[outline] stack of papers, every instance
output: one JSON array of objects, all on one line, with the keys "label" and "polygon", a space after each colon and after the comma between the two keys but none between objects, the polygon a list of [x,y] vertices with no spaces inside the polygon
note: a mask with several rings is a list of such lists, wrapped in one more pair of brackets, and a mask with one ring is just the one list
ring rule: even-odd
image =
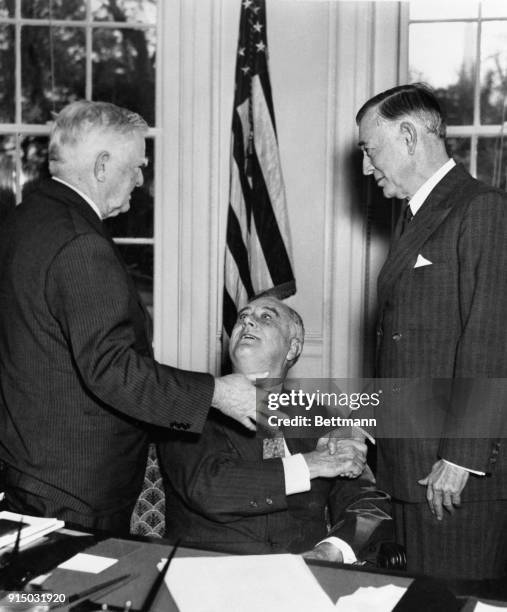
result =
[{"label": "stack of papers", "polygon": [[19,528],[21,523],[20,544],[20,548],[33,541],[38,539],[47,534],[64,526],[64,522],[54,518],[45,518],[23,515],[6,511],[0,512],[0,551],[6,547],[13,547],[16,541]]}]

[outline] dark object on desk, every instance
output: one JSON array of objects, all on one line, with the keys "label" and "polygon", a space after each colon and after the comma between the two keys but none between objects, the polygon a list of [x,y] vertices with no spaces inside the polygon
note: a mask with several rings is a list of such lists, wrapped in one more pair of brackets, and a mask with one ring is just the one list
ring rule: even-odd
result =
[{"label": "dark object on desk", "polygon": [[446,586],[441,581],[428,578],[415,578],[403,596],[399,601],[392,612],[460,612],[462,605]]},{"label": "dark object on desk", "polygon": [[[0,563],[0,567],[3,571],[3,575],[5,582],[5,588],[10,589],[14,589],[18,588],[18,584],[16,580],[18,566],[20,568],[19,560],[19,556],[21,533],[24,526],[26,525],[21,518],[17,524],[15,522],[16,528],[16,537],[15,542],[11,551],[3,554]],[[15,521],[8,521],[9,523],[13,523]]]},{"label": "dark object on desk", "polygon": [[0,519],[0,537],[10,534],[19,533],[22,528],[29,525],[21,521],[15,521],[8,519]]},{"label": "dark object on desk", "polygon": [[405,548],[401,545],[394,542],[386,542],[388,541],[379,543],[376,558],[376,566],[381,569],[398,570],[406,570],[407,562]]},{"label": "dark object on desk", "polygon": [[16,590],[20,589],[33,578],[48,572],[77,553],[87,548],[97,540],[95,536],[83,536],[77,537],[54,533],[42,539],[40,543],[34,545],[11,556],[3,570],[0,576],[0,588],[8,590]]}]

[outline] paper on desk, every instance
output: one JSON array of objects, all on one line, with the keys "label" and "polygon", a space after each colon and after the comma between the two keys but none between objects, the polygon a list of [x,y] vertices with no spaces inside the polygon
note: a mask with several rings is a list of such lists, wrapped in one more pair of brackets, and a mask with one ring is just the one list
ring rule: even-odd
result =
[{"label": "paper on desk", "polygon": [[406,588],[393,585],[386,585],[381,587],[360,587],[352,594],[340,597],[336,604],[335,611],[344,612],[391,612],[406,591]]},{"label": "paper on desk", "polygon": [[498,611],[503,610],[507,609],[507,606],[500,606],[489,604],[482,602],[478,601],[474,609],[474,612],[500,612]]},{"label": "paper on desk", "polygon": [[178,607],[181,612],[251,612],[276,610],[278,612],[334,612],[334,606],[300,556],[287,554],[267,555],[177,558],[173,559],[167,573],[165,581]]},{"label": "paper on desk", "polygon": [[57,566],[61,569],[64,569],[97,574],[108,568],[116,563],[118,559],[109,558],[96,555],[92,555],[84,553],[79,553]]}]

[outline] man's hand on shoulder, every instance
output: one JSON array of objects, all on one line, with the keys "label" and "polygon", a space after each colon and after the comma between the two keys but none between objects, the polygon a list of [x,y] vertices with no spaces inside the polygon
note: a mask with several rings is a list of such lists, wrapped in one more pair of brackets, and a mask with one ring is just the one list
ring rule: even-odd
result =
[{"label": "man's hand on shoulder", "polygon": [[226,415],[236,420],[250,430],[255,431],[257,396],[258,391],[253,383],[256,378],[262,378],[266,376],[266,372],[255,375],[231,374],[215,379],[215,385],[214,394],[212,400],[212,406],[216,408]]},{"label": "man's hand on shoulder", "polygon": [[426,497],[431,511],[438,520],[442,520],[444,515],[443,508],[452,514],[455,506],[459,506],[461,502],[461,494],[468,480],[469,472],[464,468],[439,460],[432,467],[430,474],[417,482],[421,485],[427,485]]},{"label": "man's hand on shoulder", "polygon": [[344,476],[352,478],[358,477],[364,469],[366,462],[367,447],[364,443],[357,440],[349,439],[339,440],[336,446],[336,450],[334,454],[330,454],[327,445],[327,441],[323,438],[318,441],[316,450],[305,454],[303,456],[308,466],[310,474],[310,478]]}]

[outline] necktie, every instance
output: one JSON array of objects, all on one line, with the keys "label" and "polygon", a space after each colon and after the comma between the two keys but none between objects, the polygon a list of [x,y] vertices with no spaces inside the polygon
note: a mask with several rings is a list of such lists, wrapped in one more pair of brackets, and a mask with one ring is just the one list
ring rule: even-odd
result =
[{"label": "necktie", "polygon": [[402,235],[405,231],[406,230],[408,225],[414,216],[410,207],[409,203],[407,202],[404,209],[402,222],[401,231],[400,235]]},{"label": "necktie", "polygon": [[272,438],[263,438],[263,459],[267,459],[279,457],[284,457],[285,455],[284,439],[280,435]]}]

